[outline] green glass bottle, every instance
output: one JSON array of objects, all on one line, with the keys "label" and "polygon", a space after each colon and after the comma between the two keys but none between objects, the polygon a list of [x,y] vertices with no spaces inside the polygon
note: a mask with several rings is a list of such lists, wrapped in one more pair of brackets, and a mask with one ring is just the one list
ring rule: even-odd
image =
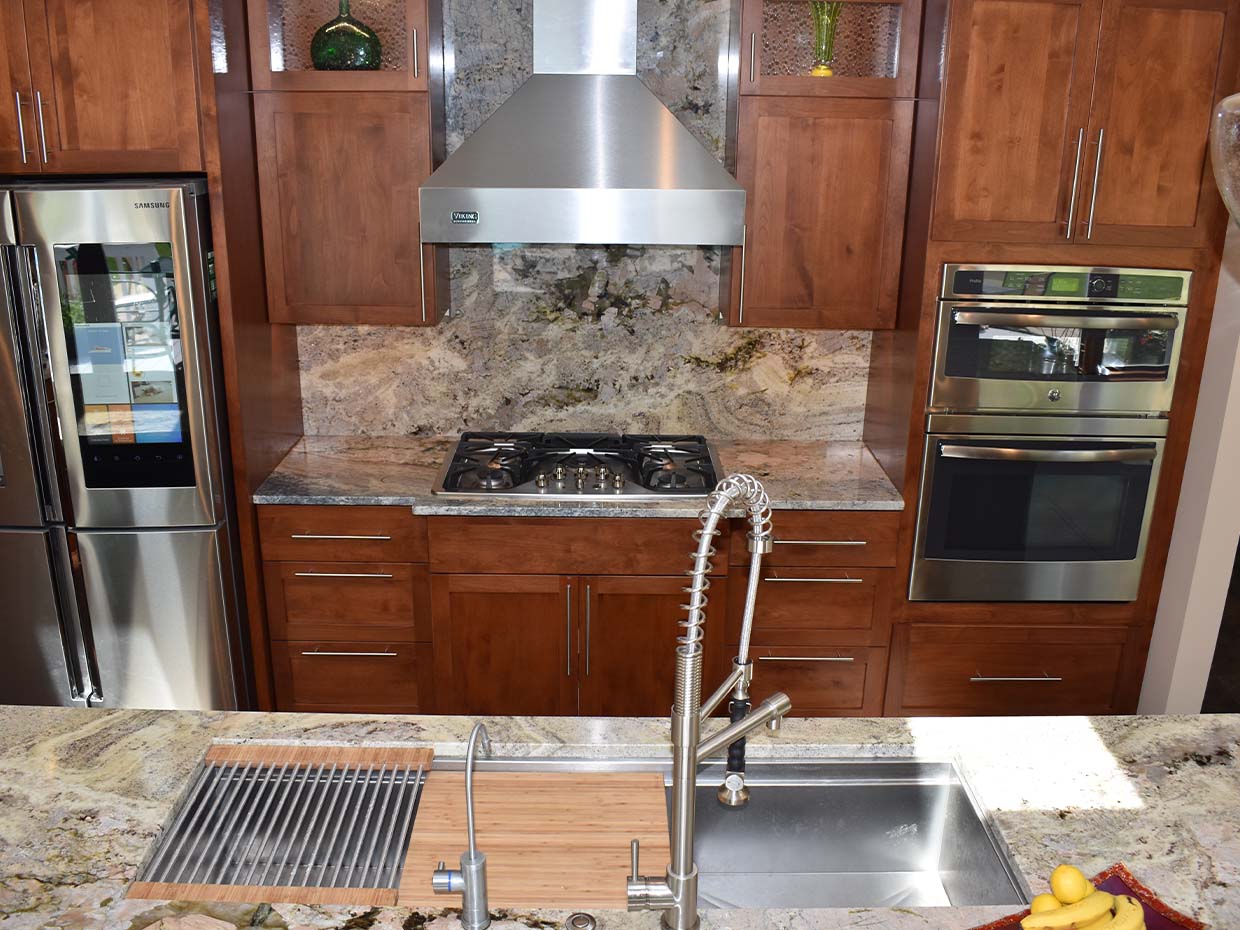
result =
[{"label": "green glass bottle", "polygon": [[376,70],[380,69],[381,47],[380,40],[372,29],[352,17],[350,13],[350,0],[340,0],[338,17],[326,23],[316,31],[311,44],[311,56],[314,67],[318,70]]}]

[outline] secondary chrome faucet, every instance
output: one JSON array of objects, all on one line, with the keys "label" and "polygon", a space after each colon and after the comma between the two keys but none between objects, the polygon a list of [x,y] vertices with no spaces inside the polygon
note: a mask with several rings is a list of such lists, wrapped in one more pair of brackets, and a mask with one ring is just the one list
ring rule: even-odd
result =
[{"label": "secondary chrome faucet", "polygon": [[[747,656],[762,555],[772,551],[769,500],[761,483],[749,475],[730,475],[717,485],[700,517],[703,527],[694,534],[698,543],[690,576],[688,615],[675,651],[676,671],[675,696],[671,714],[672,770],[671,857],[664,880],[639,875],[639,844],[634,839],[631,849],[631,872],[627,888],[628,910],[663,910],[662,925],[667,930],[698,930],[698,872],[694,859],[696,769],[701,761],[741,740],[764,723],[774,729],[791,710],[791,701],[784,692],[773,694],[752,710],[748,710],[748,686],[753,669]],[[751,559],[740,646],[730,675],[704,704],[701,699],[702,643],[714,537],[719,534],[718,523],[727,509],[738,501],[745,507],[751,526],[747,539]],[[734,710],[741,701],[743,713],[733,713],[733,721],[703,740],[700,725],[731,692]],[[748,795],[741,772],[730,772],[719,799],[732,807],[744,803]]]},{"label": "secondary chrome faucet", "polygon": [[491,754],[491,744],[485,725],[479,721],[472,729],[467,748],[465,782],[468,848],[460,857],[460,870],[447,869],[442,859],[432,877],[432,886],[434,894],[462,894],[463,900],[460,921],[464,930],[485,930],[491,923],[488,904],[485,854],[477,851],[473,796],[473,780],[476,751],[479,741],[485,754]]}]

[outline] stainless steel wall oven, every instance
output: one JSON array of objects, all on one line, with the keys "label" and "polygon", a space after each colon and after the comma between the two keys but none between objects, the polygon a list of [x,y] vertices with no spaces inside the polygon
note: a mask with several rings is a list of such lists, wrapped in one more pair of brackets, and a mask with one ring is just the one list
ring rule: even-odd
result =
[{"label": "stainless steel wall oven", "polygon": [[1130,601],[1138,590],[1163,454],[1191,275],[1182,271],[947,265],[939,311],[910,592],[911,601]]}]

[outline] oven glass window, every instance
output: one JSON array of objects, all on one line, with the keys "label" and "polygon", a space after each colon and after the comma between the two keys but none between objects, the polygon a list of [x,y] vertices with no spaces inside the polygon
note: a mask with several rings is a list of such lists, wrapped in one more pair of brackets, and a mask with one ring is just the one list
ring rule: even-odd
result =
[{"label": "oven glass window", "polygon": [[56,247],[55,254],[64,330],[86,486],[94,488],[194,486],[195,478],[190,442],[181,335],[170,243],[111,244],[81,243]]},{"label": "oven glass window", "polygon": [[[982,561],[1106,561],[1133,560],[1137,555],[1153,464],[1151,460],[1082,462],[1078,461],[1027,461],[1019,458],[1023,450],[1063,449],[1075,452],[1152,449],[1149,444],[1102,442],[1053,443],[1007,440],[937,440],[924,553],[925,558]],[[943,452],[977,449],[985,451],[996,449],[1009,450],[1002,459],[951,457]]]},{"label": "oven glass window", "polygon": [[[1130,319],[1151,321],[1154,325],[1144,328],[1107,328],[1107,314],[1061,314],[1063,324],[1029,325],[1008,309],[955,310],[950,319],[945,373],[950,377],[1068,382],[1162,382],[1168,378],[1176,335],[1174,315],[1152,314]],[[1053,319],[1057,314],[1040,310],[1034,315]],[[1003,322],[1004,314],[1013,315],[1013,322]]]}]

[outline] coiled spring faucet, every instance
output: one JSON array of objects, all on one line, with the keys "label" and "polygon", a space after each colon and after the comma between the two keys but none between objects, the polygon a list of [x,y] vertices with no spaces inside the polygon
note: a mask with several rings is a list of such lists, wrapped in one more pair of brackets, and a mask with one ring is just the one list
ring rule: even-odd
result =
[{"label": "coiled spring faucet", "polygon": [[[698,542],[690,575],[688,613],[675,651],[676,673],[675,696],[671,714],[672,770],[671,857],[664,880],[640,876],[638,841],[632,843],[632,870],[627,889],[629,910],[663,909],[662,923],[665,930],[698,930],[698,872],[694,859],[696,769],[700,761],[738,742],[763,723],[774,729],[791,710],[791,700],[781,692],[772,695],[751,711],[748,706],[748,686],[752,673],[748,650],[762,556],[772,549],[769,500],[759,480],[747,475],[730,475],[718,484],[700,515],[702,528],[693,534]],[[704,625],[712,557],[717,553],[712,542],[719,533],[718,524],[727,509],[738,502],[745,507],[751,527],[747,537],[751,557],[740,647],[730,675],[703,705],[701,698]],[[706,739],[701,739],[701,723],[731,693],[733,697],[733,721]],[[737,781],[731,771],[719,799],[729,805],[742,804],[747,796],[742,773]]]},{"label": "coiled spring faucet", "polygon": [[432,889],[435,894],[462,894],[463,899],[460,920],[463,930],[485,930],[491,923],[488,904],[486,872],[486,855],[477,850],[473,796],[473,780],[476,752],[479,741],[485,754],[491,754],[491,743],[485,725],[479,721],[472,729],[467,748],[465,789],[467,818],[468,848],[460,857],[460,870],[447,869],[445,861],[440,861],[432,877]]}]

